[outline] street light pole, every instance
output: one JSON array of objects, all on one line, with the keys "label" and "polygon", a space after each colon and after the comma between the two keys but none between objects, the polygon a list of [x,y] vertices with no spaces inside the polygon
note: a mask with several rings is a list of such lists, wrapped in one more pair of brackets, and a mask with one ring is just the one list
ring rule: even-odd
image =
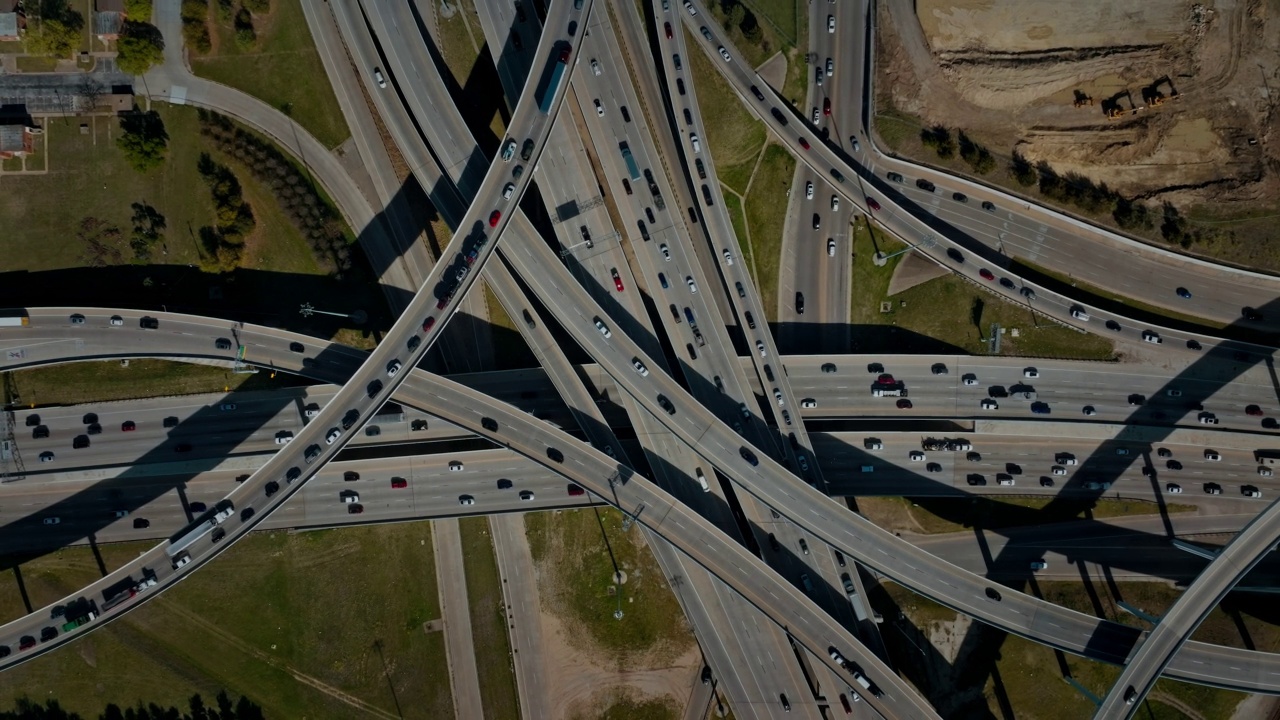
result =
[{"label": "street light pole", "polygon": [[875,264],[879,266],[886,264],[888,260],[916,249],[928,249],[936,246],[936,241],[933,235],[927,236],[918,243],[914,245],[908,245],[908,247],[900,251],[887,255],[879,252],[875,255],[874,260]]}]

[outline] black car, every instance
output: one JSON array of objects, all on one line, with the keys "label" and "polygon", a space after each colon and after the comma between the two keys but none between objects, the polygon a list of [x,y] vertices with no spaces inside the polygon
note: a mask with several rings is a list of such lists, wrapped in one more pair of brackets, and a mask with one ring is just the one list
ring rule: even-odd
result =
[{"label": "black car", "polygon": [[491,432],[498,432],[498,424],[495,419],[487,417],[482,417],[482,428]]},{"label": "black car", "polygon": [[37,425],[33,430],[33,439],[40,439],[47,438],[51,435],[48,427],[44,425]]},{"label": "black car", "polygon": [[530,160],[535,146],[534,140],[531,138],[527,138],[523,144],[521,151],[521,159],[526,162]]},{"label": "black car", "polygon": [[41,629],[41,642],[47,642],[57,637],[58,631],[56,627],[48,626]]},{"label": "black car", "polygon": [[771,113],[775,119],[777,121],[784,126],[788,124],[788,120],[782,111],[775,107],[771,109]]},{"label": "black car", "polygon": [[756,456],[750,450],[743,446],[740,450],[740,454],[742,458],[754,466],[758,466],[759,462]]},{"label": "black car", "polygon": [[144,529],[149,528],[150,524],[149,520],[142,518],[135,518],[133,521],[133,529]]},{"label": "black car", "polygon": [[954,201],[962,203],[968,203],[968,198],[964,194],[957,192],[953,192],[952,197]]},{"label": "black car", "polygon": [[1054,487],[1054,481],[1052,477],[1046,476],[1040,476],[1040,485],[1043,487]]},{"label": "black car", "polygon": [[192,513],[198,513],[206,511],[207,507],[205,503],[197,501],[189,502],[189,508]]},{"label": "black car", "polygon": [[305,352],[305,348],[303,344],[298,342],[291,342],[289,346],[289,351],[297,353],[301,353]]},{"label": "black car", "polygon": [[264,487],[266,496],[269,498],[279,491],[280,487],[278,482],[274,481],[270,481]]},{"label": "black car", "polygon": [[967,483],[971,486],[984,486],[987,484],[985,476],[978,474],[969,474],[967,477]]},{"label": "black car", "polygon": [[935,192],[936,186],[931,182],[922,178],[921,179],[917,179],[916,184],[919,189],[924,190],[928,192]]},{"label": "black car", "polygon": [[796,314],[804,314],[805,306],[804,296],[802,292],[796,292],[795,297]]},{"label": "black car", "polygon": [[1261,313],[1252,307],[1246,307],[1242,309],[1242,314],[1245,320],[1250,321],[1262,321],[1263,317]]},{"label": "black car", "polygon": [[[710,667],[704,665],[701,675],[701,681],[704,685],[709,683],[712,677],[712,673]],[[7,646],[4,650],[7,651]]]},{"label": "black car", "polygon": [[240,516],[242,522],[246,521],[250,519],[254,516],[255,512],[254,508],[250,507],[245,507],[241,512]]},{"label": "black car", "polygon": [[1122,330],[1122,326],[1114,320],[1106,320],[1105,326],[1108,330],[1117,331],[1117,332]]},{"label": "black car", "polygon": [[657,401],[659,404],[668,414],[673,415],[676,413],[676,409],[669,399],[664,395],[659,394],[657,397]]},{"label": "black car", "polygon": [[73,449],[82,449],[90,446],[90,438],[86,435],[78,435],[73,440]]},{"label": "black car", "polygon": [[25,423],[27,427],[32,427],[40,425],[40,416],[37,414],[32,414],[27,416]]},{"label": "black car", "polygon": [[1198,351],[1202,349],[1202,345],[1197,341],[1193,339],[1191,339],[1186,342],[1186,346],[1189,350],[1193,350]]},{"label": "black car", "polygon": [[178,417],[174,416],[169,416],[164,418],[163,423],[162,422],[164,428],[170,428],[177,427],[180,421]]},{"label": "black car", "polygon": [[750,88],[753,95],[759,101],[764,101],[765,97],[758,87],[753,84]]},{"label": "black car", "polygon": [[221,540],[225,538],[226,533],[225,529],[219,527],[214,530],[211,536],[211,541],[214,543],[220,542]]},{"label": "black car", "polygon": [[513,48],[520,51],[523,47],[523,43],[520,34],[513,29],[510,33],[510,40]]},{"label": "black car", "polygon": [[375,398],[379,392],[383,389],[383,383],[379,380],[373,380],[367,387],[367,393],[370,398]]},{"label": "black car", "polygon": [[96,424],[99,422],[99,416],[95,413],[87,413],[82,417],[82,422],[87,425]]},{"label": "black car", "polygon": [[560,464],[564,462],[564,456],[562,452],[555,448],[548,448],[546,452],[549,459]]}]

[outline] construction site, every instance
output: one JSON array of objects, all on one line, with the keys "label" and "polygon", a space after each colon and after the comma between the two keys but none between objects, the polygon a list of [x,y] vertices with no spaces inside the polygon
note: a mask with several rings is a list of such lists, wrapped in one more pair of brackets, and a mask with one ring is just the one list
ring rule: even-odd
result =
[{"label": "construction site", "polygon": [[[1280,79],[1280,0],[1075,0],[920,0],[878,4],[875,78],[878,131],[886,110],[918,119],[921,126],[941,125],[963,132],[1005,159],[1016,153],[1033,163],[1046,162],[1058,175],[1077,174],[1155,206],[1167,201],[1184,213],[1229,223],[1280,206],[1280,152],[1273,136]],[[1280,265],[1280,251],[1260,258],[1240,248],[1200,248],[1233,261],[1266,266]],[[1280,245],[1280,231],[1262,235]],[[1245,221],[1240,230],[1253,230],[1254,221]]]}]

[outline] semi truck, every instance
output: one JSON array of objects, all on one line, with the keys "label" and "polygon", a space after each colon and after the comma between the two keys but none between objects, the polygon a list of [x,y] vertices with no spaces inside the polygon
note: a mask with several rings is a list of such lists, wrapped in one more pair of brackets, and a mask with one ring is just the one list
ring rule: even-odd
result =
[{"label": "semi truck", "polygon": [[1270,466],[1280,465],[1280,450],[1272,450],[1260,449],[1255,452],[1255,459],[1258,464]]},{"label": "semi truck", "polygon": [[84,615],[66,622],[62,627],[63,632],[68,632],[88,623],[97,618],[97,615],[91,611]]},{"label": "semi truck", "polygon": [[903,382],[888,384],[873,384],[871,388],[871,394],[875,397],[908,397],[908,392]]},{"label": "semi truck", "polygon": [[234,506],[230,500],[224,499],[213,508],[203,513],[185,528],[170,538],[170,546],[165,550],[171,558],[175,558],[206,534],[210,532],[234,513]]},{"label": "semi truck", "polygon": [[628,142],[619,142],[619,148],[622,156],[627,167],[631,181],[638,181],[641,175],[640,171],[629,148]]},{"label": "semi truck", "polygon": [[29,325],[29,317],[25,315],[20,315],[11,314],[0,317],[0,327],[20,327]]},{"label": "semi truck", "polygon": [[552,105],[559,87],[567,71],[567,67],[570,55],[570,48],[566,46],[561,50],[556,63],[552,70],[551,77],[540,102],[540,110],[545,114],[549,114]]}]

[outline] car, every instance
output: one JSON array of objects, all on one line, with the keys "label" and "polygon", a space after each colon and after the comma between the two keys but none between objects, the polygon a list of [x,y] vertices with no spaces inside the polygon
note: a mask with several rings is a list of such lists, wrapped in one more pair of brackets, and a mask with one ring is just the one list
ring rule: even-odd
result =
[{"label": "car", "polygon": [[911,451],[908,456],[910,461],[916,462],[920,462],[925,461],[926,457],[925,453],[921,451]]},{"label": "car", "polygon": [[1037,571],[1047,569],[1048,565],[1046,560],[1041,559],[1030,562],[1030,569],[1033,571]]},{"label": "car", "polygon": [[719,46],[718,51],[722,58],[727,62],[731,62],[732,59],[730,54],[724,46]]},{"label": "car", "polygon": [[967,474],[966,481],[969,486],[986,486],[986,477],[978,473]]},{"label": "car", "polygon": [[812,200],[814,196],[814,185],[811,181],[807,181],[805,187],[805,193],[806,199]]},{"label": "car", "polygon": [[233,403],[224,403],[219,406],[219,411],[234,411],[237,409],[237,405]]},{"label": "car", "polygon": [[506,143],[502,152],[501,157],[504,162],[508,162],[512,160],[515,154],[516,146],[516,141],[512,139]]},{"label": "car", "polygon": [[998,486],[1015,486],[1015,479],[1010,475],[1006,473],[997,473],[996,477]]},{"label": "car", "polygon": [[1217,462],[1221,461],[1221,455],[1216,451],[1208,449],[1204,451],[1204,458],[1206,461]]},{"label": "car", "polygon": [[1253,498],[1261,498],[1263,493],[1255,486],[1249,485],[1245,485],[1241,487],[1241,492],[1243,496]]},{"label": "car", "polygon": [[807,150],[811,149],[811,146],[807,139],[803,137],[798,137],[798,142],[803,149]]},{"label": "car", "polygon": [[1209,482],[1204,484],[1203,489],[1205,494],[1216,495],[1222,494],[1221,486],[1217,483]]},{"label": "car", "polygon": [[523,490],[518,493],[520,501],[531,501],[535,499],[535,495],[533,491],[527,490]]},{"label": "car", "polygon": [[675,406],[672,403],[665,395],[659,394],[656,399],[659,405],[670,415],[676,414]]},{"label": "car", "polygon": [[380,68],[375,67],[373,73],[373,77],[379,88],[384,89],[388,86]]},{"label": "car", "polygon": [[610,273],[614,283],[617,292],[624,292],[624,286],[617,268],[611,268]]},{"label": "car", "polygon": [[[832,77],[834,69],[834,64],[833,59],[829,57],[826,59],[825,68],[825,72],[828,77]],[[856,146],[856,140],[851,137],[851,140],[855,146],[855,152],[858,148]]]},{"label": "car", "polygon": [[686,283],[690,290],[690,292],[696,294],[698,290],[697,286],[692,276],[686,276]]},{"label": "car", "polygon": [[667,39],[673,39],[673,30],[670,22],[664,22],[664,27],[665,35]]},{"label": "car", "polygon": [[795,306],[797,314],[804,314],[805,304],[804,300],[804,296],[802,292],[796,292],[795,297]]},{"label": "car", "polygon": [[820,120],[820,111],[818,107],[814,106],[811,113],[812,117],[812,123],[817,124]]},{"label": "car", "polygon": [[54,452],[50,451],[45,451],[40,453],[39,460],[41,463],[45,463],[54,461],[55,457]]},{"label": "car", "polygon": [[688,13],[692,16],[697,16],[697,11],[696,9],[689,0],[685,0],[683,4]]},{"label": "car", "polygon": [[293,432],[285,430],[280,432],[275,435],[274,440],[275,444],[280,445],[288,444],[294,437]]},{"label": "car", "polygon": [[936,363],[931,366],[931,373],[936,376],[947,375],[949,371],[946,365],[942,363]]},{"label": "car", "polygon": [[90,447],[91,443],[90,439],[88,435],[78,435],[73,440],[73,449],[82,449]]},{"label": "car", "polygon": [[758,459],[747,447],[740,447],[740,454],[743,459],[753,466],[758,466]]},{"label": "car", "polygon": [[913,406],[911,401],[905,398],[897,401],[896,406],[899,409],[911,409]]},{"label": "car", "polygon": [[1001,286],[1011,290],[1016,288],[1015,284],[1008,278],[1000,278],[999,283]]},{"label": "car", "polygon": [[515,183],[508,182],[503,189],[502,195],[503,199],[510,199],[514,193],[515,189]]},{"label": "car", "polygon": [[832,35],[835,31],[836,24],[834,15],[828,15],[827,22],[828,33]]},{"label": "car", "polygon": [[86,320],[85,315],[77,313],[69,316],[70,323],[74,325],[81,325],[85,324]]},{"label": "car", "polygon": [[1157,333],[1148,329],[1149,330],[1142,330],[1141,337],[1143,341],[1154,344],[1160,344],[1163,342],[1161,336]]},{"label": "car", "polygon": [[1178,287],[1175,291],[1178,297],[1185,299],[1192,299],[1192,293],[1184,287]]},{"label": "car", "polygon": [[116,315],[110,317],[109,322],[110,326],[123,326],[124,322],[123,317]]},{"label": "car", "polygon": [[823,113],[826,117],[831,115],[831,106],[830,97],[823,99]]},{"label": "car", "polygon": [[215,345],[216,349],[223,350],[230,350],[232,346],[231,340],[226,338],[219,338],[215,340]]},{"label": "car", "polygon": [[193,446],[188,443],[178,443],[174,448],[175,452],[183,453],[191,451]]},{"label": "car", "polygon": [[727,265],[733,265],[734,263],[733,256],[731,252],[728,248],[723,248],[722,255]]},{"label": "car", "polygon": [[1250,405],[1246,406],[1245,411],[1247,416],[1261,416],[1264,414],[1260,406],[1255,404]]},{"label": "car", "polygon": [[1219,421],[1215,414],[1208,412],[1203,412],[1198,415],[1197,419],[1200,424],[1213,425],[1219,424]]},{"label": "car", "polygon": [[1143,406],[1145,403],[1146,397],[1137,393],[1133,393],[1128,396],[1127,401],[1130,406]]},{"label": "car", "polygon": [[532,138],[529,138],[522,144],[521,155],[522,160],[526,162],[530,160],[533,151],[535,147],[535,144]]},{"label": "car", "polygon": [[825,374],[833,374],[837,372],[837,366],[832,363],[824,363],[821,367],[821,371]]},{"label": "car", "polygon": [[133,529],[145,529],[149,527],[150,523],[148,519],[142,518],[135,518],[132,523]]},{"label": "car", "polygon": [[920,178],[915,183],[919,189],[932,193],[936,191],[936,185],[930,181]]},{"label": "car", "polygon": [[980,401],[980,408],[987,410],[998,410],[999,408],[998,402],[995,400],[987,398]]},{"label": "car", "polygon": [[600,100],[594,98],[593,103],[598,117],[603,117],[605,114],[605,110]]},{"label": "car", "polygon": [[967,196],[959,192],[953,192],[952,197],[954,201],[967,204],[968,200]]},{"label": "car", "polygon": [[830,206],[833,211],[839,211],[839,198],[837,195],[833,194],[830,201]]},{"label": "car", "polygon": [[590,61],[590,66],[595,76],[600,76],[602,73],[600,66],[598,62],[594,57]]},{"label": "car", "polygon": [[386,370],[388,377],[394,377],[399,372],[402,367],[401,362],[397,359],[388,363]]},{"label": "car", "polygon": [[56,525],[60,524],[60,517],[45,517],[42,522],[45,525]]},{"label": "car", "polygon": [[756,347],[762,358],[767,356],[767,350],[765,344],[760,340],[756,340]]},{"label": "car", "polygon": [[658,275],[659,283],[663,289],[669,289],[670,286],[667,278],[664,273],[659,272]]},{"label": "car", "polygon": [[1051,414],[1051,407],[1045,402],[1033,402],[1030,407],[1030,411],[1034,414]]},{"label": "car", "polygon": [[1123,457],[1130,455],[1130,450],[1125,447],[1119,447],[1115,449],[1115,455]]},{"label": "car", "polygon": [[459,504],[463,506],[469,506],[475,504],[475,499],[470,495],[459,495]]},{"label": "car", "polygon": [[140,328],[145,329],[151,329],[153,330],[158,329],[159,325],[158,319],[149,316],[140,317],[139,324]]},{"label": "car", "polygon": [[988,281],[994,281],[995,277],[993,273],[988,269],[982,267],[979,271],[979,276]]},{"label": "car", "polygon": [[1250,307],[1246,307],[1242,309],[1242,314],[1245,320],[1257,322],[1262,321],[1263,317],[1259,311]]},{"label": "car", "polygon": [[612,334],[609,328],[597,317],[594,321],[595,326],[600,333],[607,339],[612,337]]},{"label": "car", "polygon": [[44,439],[50,437],[50,429],[45,425],[37,425],[32,432],[33,439]]},{"label": "car", "polygon": [[637,358],[633,358],[632,363],[633,368],[643,377],[648,377],[650,373],[645,365]]},{"label": "car", "polygon": [[1023,378],[1038,378],[1039,374],[1038,369],[1034,367],[1026,367],[1023,372]]},{"label": "car", "polygon": [[432,328],[437,320],[433,316],[425,319],[422,325],[423,332],[429,332]]},{"label": "car", "polygon": [[342,431],[336,427],[332,427],[326,435],[326,444],[332,445],[341,435]]},{"label": "car", "polygon": [[668,245],[662,242],[659,247],[660,252],[666,262],[670,262],[672,258],[670,252]]},{"label": "car", "polygon": [[1273,477],[1273,471],[1269,468],[1260,466],[1257,470],[1258,475],[1262,477]]},{"label": "car", "polygon": [[464,463],[460,461],[453,460],[448,463],[448,468],[449,472],[459,472],[463,471],[465,467]]},{"label": "car", "polygon": [[87,426],[86,431],[88,435],[97,435],[102,433],[102,426],[98,423],[93,423]]},{"label": "car", "polygon": [[1082,408],[1082,413],[1086,416],[1092,416],[1096,415],[1096,410],[1093,406],[1089,405]]},{"label": "car", "polygon": [[1034,300],[1036,297],[1034,290],[1032,288],[1024,286],[1019,290],[1020,294],[1029,300]]}]

